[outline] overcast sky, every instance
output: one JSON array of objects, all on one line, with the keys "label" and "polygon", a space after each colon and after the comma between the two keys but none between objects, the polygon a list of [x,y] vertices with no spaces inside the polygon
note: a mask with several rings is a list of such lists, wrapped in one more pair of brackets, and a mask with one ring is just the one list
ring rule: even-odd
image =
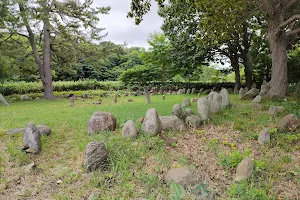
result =
[{"label": "overcast sky", "polygon": [[157,12],[158,8],[156,4],[152,2],[151,12],[146,15],[140,25],[135,25],[134,20],[135,19],[127,18],[126,19],[127,13],[130,9],[130,4],[131,0],[94,0],[94,6],[100,7],[105,6],[111,6],[110,14],[106,15],[100,15],[100,21],[99,26],[107,29],[104,32],[108,32],[108,36],[103,40],[108,40],[118,44],[122,44],[125,42],[130,46],[135,46],[148,47],[147,42],[147,38],[150,33],[161,32],[160,26],[162,25],[163,20],[158,16]]}]

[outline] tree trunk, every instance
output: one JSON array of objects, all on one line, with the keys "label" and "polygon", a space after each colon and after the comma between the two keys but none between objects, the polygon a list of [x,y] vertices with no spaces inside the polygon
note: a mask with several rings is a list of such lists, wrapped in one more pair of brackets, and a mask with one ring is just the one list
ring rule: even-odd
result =
[{"label": "tree trunk", "polygon": [[241,87],[240,72],[240,70],[238,61],[236,61],[236,60],[232,58],[230,59],[231,63],[232,68],[233,67],[235,74],[235,86],[237,89],[238,91]]},{"label": "tree trunk", "polygon": [[268,39],[270,47],[271,54],[272,60],[272,68],[270,85],[270,89],[267,95],[270,98],[282,98],[286,95],[288,87],[287,66],[287,49],[286,51],[287,44],[286,37],[283,31],[279,32],[276,33],[276,27],[278,27],[278,23],[274,22],[276,23],[269,23],[268,35]]},{"label": "tree trunk", "polygon": [[251,63],[250,58],[249,51],[251,44],[251,35],[248,30],[248,25],[246,22],[243,26],[244,29],[243,34],[243,42],[244,49],[240,50],[242,51],[242,55],[243,63],[245,68],[246,86],[246,87],[250,89],[252,85],[253,81],[253,76]]},{"label": "tree trunk", "polygon": [[250,89],[252,85],[253,81],[252,76],[253,78],[253,72],[249,56],[249,53],[247,53],[247,56],[246,54],[244,60],[243,58],[244,62],[245,71],[246,83],[246,87],[248,87]]}]

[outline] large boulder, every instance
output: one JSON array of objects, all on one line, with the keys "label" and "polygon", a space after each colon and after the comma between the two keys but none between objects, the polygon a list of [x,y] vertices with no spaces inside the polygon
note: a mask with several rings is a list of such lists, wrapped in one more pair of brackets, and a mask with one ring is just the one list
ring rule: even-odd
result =
[{"label": "large boulder", "polygon": [[187,98],[184,98],[184,99],[181,106],[183,107],[181,108],[183,108],[191,106],[191,102],[189,98],[185,97]]},{"label": "large boulder", "polygon": [[152,136],[154,136],[160,133],[162,129],[161,120],[160,121],[159,116],[155,108],[151,108],[147,110],[145,117],[143,121],[142,128],[143,132]]},{"label": "large boulder", "polygon": [[259,90],[255,88],[253,88],[251,89],[240,98],[242,100],[252,99],[258,95],[259,95]]},{"label": "large boulder", "polygon": [[282,119],[279,121],[278,126],[279,131],[284,132],[293,132],[297,130],[300,130],[300,119],[298,119],[295,115],[291,114],[287,115]]},{"label": "large boulder", "polygon": [[123,137],[133,137],[137,136],[138,131],[137,130],[137,129],[133,120],[130,120],[126,122],[123,127],[122,133]]},{"label": "large boulder", "polygon": [[172,114],[178,117],[179,118],[183,119],[184,117],[184,115],[182,107],[181,108],[180,104],[175,104],[172,109]]},{"label": "large boulder", "polygon": [[180,132],[187,131],[186,125],[185,125],[184,121],[176,116],[162,116],[160,117],[162,128],[162,130],[167,131],[176,131]]},{"label": "large boulder", "polygon": [[9,106],[8,102],[6,100],[2,94],[0,94],[0,102],[4,103],[6,106]]},{"label": "large boulder", "polygon": [[171,184],[173,182],[182,186],[186,188],[186,187],[195,185],[197,182],[198,181],[197,178],[193,172],[187,167],[182,167],[180,168],[173,168],[168,171],[164,178],[164,180],[167,184]]},{"label": "large boulder", "polygon": [[229,94],[227,90],[228,89],[223,88],[220,92],[220,94],[222,98],[222,108],[230,107],[232,104],[230,99]]},{"label": "large boulder", "polygon": [[191,116],[187,116],[186,119],[186,123],[188,127],[193,128],[199,128],[201,125],[201,118],[199,116],[195,115],[189,115]]},{"label": "large boulder", "polygon": [[94,171],[99,169],[100,170],[106,170],[108,166],[108,159],[107,161],[108,156],[107,149],[106,151],[105,144],[102,142],[89,142],[85,149],[84,159],[84,163],[83,164],[88,173],[89,172]]},{"label": "large boulder", "polygon": [[116,128],[116,119],[111,113],[107,112],[94,112],[88,123],[88,133],[91,134],[104,131],[114,131]]},{"label": "large boulder", "polygon": [[250,157],[245,157],[239,164],[237,167],[236,171],[236,175],[235,180],[237,181],[241,181],[246,179],[250,177],[253,171],[253,162]]},{"label": "large boulder", "polygon": [[30,149],[34,151],[33,153],[40,153],[41,149],[41,144],[40,135],[41,137],[39,130],[34,124],[30,123],[29,122],[25,130],[25,132],[23,137],[24,143],[24,149]]},{"label": "large boulder", "polygon": [[209,107],[208,100],[204,97],[202,97],[198,99],[197,104],[197,109],[199,114],[201,118],[201,120],[205,121],[209,119]]}]

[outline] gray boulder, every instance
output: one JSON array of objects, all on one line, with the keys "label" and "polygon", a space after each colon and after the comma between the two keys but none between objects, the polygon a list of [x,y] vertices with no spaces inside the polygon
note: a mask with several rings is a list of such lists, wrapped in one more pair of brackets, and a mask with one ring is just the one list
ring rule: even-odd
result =
[{"label": "gray boulder", "polygon": [[151,108],[147,110],[144,120],[143,119],[142,129],[145,133],[150,135],[153,136],[154,136],[160,133],[162,129],[161,124],[161,120],[160,122],[159,116],[155,108]]},{"label": "gray boulder", "polygon": [[88,133],[91,134],[104,131],[114,131],[116,128],[116,119],[111,113],[107,112],[94,112],[88,123]]},{"label": "gray boulder", "polygon": [[189,115],[191,116],[187,116],[186,119],[186,123],[188,127],[193,128],[199,128],[201,125],[201,118],[199,116],[195,115]]},{"label": "gray boulder", "polygon": [[222,108],[230,107],[232,104],[230,99],[229,94],[227,90],[228,89],[223,88],[220,92],[220,94],[222,98]]},{"label": "gray boulder", "polygon": [[[45,135],[47,136],[51,134],[51,130],[48,126],[44,125],[36,125],[36,126],[38,129],[41,135]],[[22,134],[24,133],[26,128],[13,128],[15,129],[10,129],[5,132],[5,134],[10,135],[18,134],[22,133]]]},{"label": "gray boulder", "polygon": [[184,111],[185,116],[188,116],[193,115],[193,112],[191,108],[186,108]]},{"label": "gray boulder", "polygon": [[191,92],[191,89],[187,89],[186,95],[187,94],[188,96]]},{"label": "gray boulder", "polygon": [[197,178],[193,172],[187,167],[182,167],[180,168],[173,168],[169,170],[164,178],[164,180],[167,184],[171,184],[173,182],[182,186],[186,188],[186,187],[195,185],[197,182],[198,181]]},{"label": "gray boulder", "polygon": [[300,121],[296,116],[292,114],[289,114],[284,117],[284,118],[280,120],[277,126],[279,130],[279,131],[284,132],[293,132],[297,130],[300,130]]},{"label": "gray boulder", "polygon": [[271,105],[268,112],[269,114],[269,115],[273,116],[278,114],[279,113],[283,112],[285,109],[283,106],[277,106]]},{"label": "gray boulder", "polygon": [[253,82],[252,86],[251,84],[251,89],[254,88],[258,87],[257,86],[255,82]]},{"label": "gray boulder", "polygon": [[31,98],[26,94],[20,96],[20,100],[30,100]]},{"label": "gray boulder", "polygon": [[208,120],[209,116],[209,107],[208,100],[204,97],[202,97],[198,99],[197,104],[197,109],[199,114],[201,118],[201,120],[205,121]]},{"label": "gray boulder", "polygon": [[241,181],[246,179],[250,177],[253,171],[253,162],[250,157],[245,157],[239,164],[237,167],[236,172],[235,182],[236,181]]},{"label": "gray boulder", "polygon": [[270,88],[271,87],[267,84],[263,85],[265,84],[261,85],[261,89],[259,93],[260,96],[265,96],[269,90]]},{"label": "gray boulder", "polygon": [[32,123],[28,123],[27,128],[26,126],[25,132],[23,137],[24,143],[24,149],[30,149],[34,150],[34,153],[40,153],[41,149],[41,143],[40,136],[41,136],[39,131],[37,127],[33,124]]},{"label": "gray boulder", "polygon": [[184,87],[181,91],[181,94],[186,94],[186,89]]},{"label": "gray boulder", "polygon": [[259,90],[255,88],[253,88],[251,89],[240,98],[242,100],[252,99],[258,95],[259,95]]},{"label": "gray boulder", "polygon": [[191,93],[192,94],[196,94],[196,88],[192,88]]},{"label": "gray boulder", "polygon": [[244,88],[240,88],[239,93],[239,97],[242,98],[242,97],[245,93],[245,89]]},{"label": "gray boulder", "polygon": [[97,170],[106,170],[108,165],[108,159],[107,161],[108,156],[107,149],[106,151],[105,144],[102,142],[91,142],[86,146],[85,151],[84,158],[84,162],[83,164],[88,173],[89,172]]},{"label": "gray boulder", "polygon": [[167,131],[175,131],[182,132],[187,131],[186,125],[185,125],[184,121],[176,116],[161,116],[160,119],[162,127],[162,130]]},{"label": "gray boulder", "polygon": [[255,103],[260,103],[262,99],[263,98],[259,95],[257,95],[253,100],[252,102]]},{"label": "gray boulder", "polygon": [[123,127],[122,133],[123,137],[136,137],[138,132],[134,122],[133,120],[130,120],[126,122]]},{"label": "gray boulder", "polygon": [[270,129],[266,128],[264,129],[259,133],[258,140],[259,144],[266,144],[270,142],[270,135],[269,130]]},{"label": "gray boulder", "polygon": [[2,94],[0,94],[0,102],[4,103],[6,106],[9,106],[8,102],[6,100]]},{"label": "gray boulder", "polygon": [[183,108],[191,106],[191,102],[189,98],[185,97],[187,98],[184,98],[184,99],[181,106],[183,107],[181,108]]},{"label": "gray boulder", "polygon": [[222,105],[222,97],[219,93],[215,92],[211,92],[208,97],[209,107],[209,112],[213,114],[219,113],[221,111]]},{"label": "gray boulder", "polygon": [[249,88],[247,87],[245,87],[245,92],[246,94],[249,90]]},{"label": "gray boulder", "polygon": [[172,109],[172,114],[178,117],[179,118],[183,119],[184,117],[184,115],[182,107],[181,108],[180,104],[175,104]]}]

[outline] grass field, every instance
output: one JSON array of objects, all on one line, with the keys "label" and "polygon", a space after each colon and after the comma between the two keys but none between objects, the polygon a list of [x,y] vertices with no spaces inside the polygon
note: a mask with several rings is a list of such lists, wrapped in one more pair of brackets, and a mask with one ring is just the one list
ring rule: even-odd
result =
[{"label": "grass field", "polygon": [[[163,181],[163,177],[171,167],[188,166],[202,173],[203,181],[194,188],[186,188],[184,199],[300,199],[300,173],[300,133],[279,133],[275,127],[276,122],[286,114],[293,113],[300,117],[300,105],[293,101],[285,102],[276,102],[264,101],[260,107],[253,107],[250,101],[240,101],[236,95],[230,95],[234,105],[231,109],[223,110],[220,114],[213,116],[211,120],[198,130],[192,130],[186,133],[164,133],[165,137],[174,139],[174,144],[168,145],[159,136],[150,138],[142,134],[135,139],[124,139],[121,135],[122,126],[126,121],[131,119],[136,120],[144,116],[148,108],[155,107],[160,116],[171,115],[173,104],[183,102],[185,95],[167,95],[163,102],[160,95],[150,97],[153,104],[147,105],[144,97],[120,97],[117,104],[113,104],[113,97],[102,98],[103,102],[100,106],[91,103],[98,100],[97,91],[89,92],[94,99],[77,99],[74,107],[69,107],[68,99],[57,99],[53,101],[17,101],[6,107],[0,104],[0,176],[0,199],[86,199],[91,192],[98,194],[99,199],[167,199],[172,191]],[[42,152],[38,155],[30,155],[23,153],[20,149],[23,141],[21,134],[13,136],[4,135],[7,129],[25,127],[28,122],[48,125],[52,130],[52,134],[47,137],[42,137]],[[109,171],[86,173],[82,167],[82,163],[84,148],[91,141],[104,141],[109,153]],[[108,132],[90,136],[86,135],[88,121],[94,111],[109,111],[117,118],[117,130],[112,133]],[[235,169],[239,161],[247,155],[254,159],[255,167],[253,175],[249,180],[239,183],[233,181]],[[272,128],[271,143],[261,147],[257,142],[257,136],[264,126]],[[284,106],[286,111],[278,116],[272,118],[268,116],[268,109],[271,104]],[[37,169],[27,174],[23,167],[32,162],[37,163]],[[196,113],[196,103],[192,103],[192,109]],[[188,95],[190,99],[198,96]],[[134,99],[130,104],[127,99]]]}]

